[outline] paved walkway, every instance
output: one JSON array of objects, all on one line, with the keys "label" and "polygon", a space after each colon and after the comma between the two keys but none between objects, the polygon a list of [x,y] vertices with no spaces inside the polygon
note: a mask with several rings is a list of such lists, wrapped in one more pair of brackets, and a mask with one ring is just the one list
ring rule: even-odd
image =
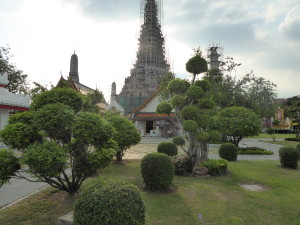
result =
[{"label": "paved walkway", "polygon": [[[243,139],[238,145],[248,147],[257,147],[272,151],[275,153],[272,155],[239,155],[237,160],[279,160],[278,149],[283,146],[272,144],[261,142],[262,139]],[[148,154],[148,153],[157,151],[157,145],[161,142],[171,141],[172,139],[161,138],[153,137],[146,137],[142,139],[141,143],[129,149],[125,152],[124,159],[142,159],[144,155]],[[209,152],[209,158],[217,159],[219,158],[218,151],[219,145],[211,144]],[[184,153],[179,147],[179,154],[184,154]],[[272,139],[264,139],[269,141]]]},{"label": "paved walkway", "polygon": [[[0,189],[0,210],[6,206],[23,198],[31,194],[36,192],[45,187],[47,187],[47,183],[34,183],[27,181],[23,179],[12,179],[9,184],[3,185]],[[140,159],[148,153],[157,151],[157,145],[161,142],[171,141],[173,139],[146,137],[142,139],[141,143],[127,150],[123,158],[126,159]],[[246,155],[238,156],[238,160],[279,160],[278,151],[281,146],[260,142],[259,140],[251,139],[245,139],[240,142],[240,146],[249,146],[258,147],[273,151],[274,155],[263,156],[251,155]],[[210,145],[209,158],[219,158],[218,153],[218,145]],[[185,153],[180,149],[179,154]]]}]

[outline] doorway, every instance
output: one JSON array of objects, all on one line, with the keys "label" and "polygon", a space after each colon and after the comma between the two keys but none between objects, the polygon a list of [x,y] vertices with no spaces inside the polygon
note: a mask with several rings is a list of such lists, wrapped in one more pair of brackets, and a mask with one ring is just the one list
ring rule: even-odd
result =
[{"label": "doorway", "polygon": [[146,121],[146,133],[150,133],[150,130],[153,130],[153,121]]}]

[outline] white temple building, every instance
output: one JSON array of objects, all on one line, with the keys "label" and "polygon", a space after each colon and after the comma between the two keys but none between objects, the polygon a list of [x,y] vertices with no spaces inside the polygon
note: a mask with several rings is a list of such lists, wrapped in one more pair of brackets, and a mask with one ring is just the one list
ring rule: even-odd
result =
[{"label": "white temple building", "polygon": [[6,73],[2,74],[0,74],[0,129],[3,129],[7,124],[10,113],[14,110],[22,111],[26,111],[29,109],[30,101],[31,101],[29,96],[27,95],[20,94],[16,94],[9,92],[6,88],[9,82],[8,77]]}]

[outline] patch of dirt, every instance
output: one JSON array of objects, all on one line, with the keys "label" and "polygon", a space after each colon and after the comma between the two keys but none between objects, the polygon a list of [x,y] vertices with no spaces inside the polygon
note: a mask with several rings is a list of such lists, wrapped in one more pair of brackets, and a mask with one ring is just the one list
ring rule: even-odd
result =
[{"label": "patch of dirt", "polygon": [[251,184],[247,183],[249,184],[240,184],[241,187],[249,191],[258,192],[266,191],[270,190],[270,187],[269,187],[265,185],[254,183],[249,183]]}]

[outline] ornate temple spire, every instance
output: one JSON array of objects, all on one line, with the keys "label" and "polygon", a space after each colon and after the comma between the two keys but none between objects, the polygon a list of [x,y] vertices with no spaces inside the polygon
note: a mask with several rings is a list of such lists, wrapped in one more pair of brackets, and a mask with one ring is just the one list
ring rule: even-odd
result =
[{"label": "ornate temple spire", "polygon": [[138,97],[141,99],[147,98],[156,92],[162,76],[163,76],[169,72],[170,68],[165,55],[165,41],[161,29],[161,18],[162,0],[141,0],[141,7],[142,15],[140,36],[138,40],[139,42],[139,48],[137,52],[137,59],[129,77],[125,79],[125,84],[120,94],[121,96]]},{"label": "ornate temple spire", "polygon": [[78,82],[79,84],[79,80],[78,65],[78,58],[76,54],[75,55],[75,51],[74,49],[74,53],[71,57],[70,64],[70,69],[69,76],[72,80]]}]

